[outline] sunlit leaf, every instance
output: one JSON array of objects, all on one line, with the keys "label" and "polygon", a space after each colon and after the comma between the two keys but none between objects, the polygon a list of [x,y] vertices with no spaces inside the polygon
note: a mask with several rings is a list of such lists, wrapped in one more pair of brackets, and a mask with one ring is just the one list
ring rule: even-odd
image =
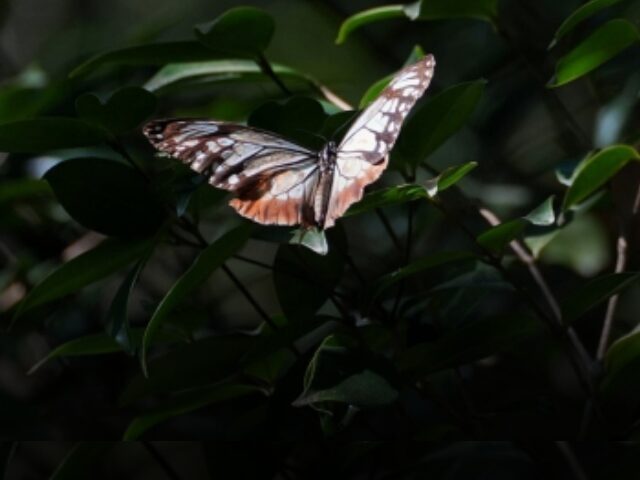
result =
[{"label": "sunlit leaf", "polygon": [[152,115],[156,107],[156,98],[151,92],[139,87],[127,87],[117,91],[103,104],[98,97],[92,94],[85,94],[76,99],[76,110],[79,116],[104,128],[114,134],[118,134],[133,130]]},{"label": "sunlit leaf", "polygon": [[403,5],[386,5],[373,8],[359,12],[349,17],[341,24],[338,35],[336,39],[336,44],[342,44],[353,31],[368,24],[384,20],[395,18],[406,18],[405,10]]},{"label": "sunlit leaf", "polygon": [[330,335],[322,343],[315,353],[305,372],[303,393],[292,405],[297,406],[310,405],[323,410],[322,404],[329,402],[344,403],[362,408],[383,406],[394,402],[398,396],[398,392],[384,374],[381,368],[370,359],[365,359],[352,339],[343,335]]},{"label": "sunlit leaf", "polygon": [[324,231],[313,228],[313,229],[300,228],[300,229],[295,230],[289,243],[293,245],[299,245],[307,247],[312,251],[320,255],[326,255],[329,250],[329,245]]},{"label": "sunlit leaf", "polygon": [[616,19],[608,22],[599,28],[571,51],[557,62],[555,76],[549,83],[548,87],[558,87],[573,81],[585,75],[611,59],[630,46],[640,41],[640,33],[636,27],[626,20]]},{"label": "sunlit leaf", "polygon": [[551,49],[559,40],[570,32],[578,25],[602,10],[608,7],[621,2],[623,0],[591,0],[577,8],[570,16],[566,18],[557,30],[554,36],[554,40],[550,46]]},{"label": "sunlit leaf", "polygon": [[495,253],[500,253],[507,247],[509,243],[518,237],[524,230],[527,224],[527,221],[519,218],[491,227],[477,237],[477,242],[485,248]]},{"label": "sunlit leaf", "polygon": [[411,184],[407,185],[402,185],[391,187],[384,189],[380,189],[364,195],[363,199],[350,207],[345,214],[345,216],[357,215],[375,210],[375,209],[399,205],[415,200],[429,198],[426,189],[420,185]]},{"label": "sunlit leaf", "polygon": [[552,195],[541,204],[525,216],[523,218],[532,224],[538,226],[549,226],[554,224],[556,218],[554,208],[553,209],[554,196]]},{"label": "sunlit leaf", "polygon": [[107,140],[107,131],[82,120],[62,117],[43,117],[32,119],[0,124],[0,152],[23,153],[36,153],[59,149],[89,146],[99,144]]},{"label": "sunlit leaf", "polygon": [[448,167],[436,177],[430,179],[425,182],[425,187],[430,197],[434,197],[439,193],[455,185],[470,172],[478,166],[477,162],[467,162],[467,163],[460,165]]},{"label": "sunlit leaf", "polygon": [[74,69],[70,74],[71,78],[82,76],[93,72],[106,65],[131,66],[160,66],[170,63],[204,61],[221,56],[211,51],[199,42],[193,41],[171,42],[141,45],[115,50],[94,56]]},{"label": "sunlit leaf", "polygon": [[580,203],[610,180],[622,167],[632,160],[640,160],[640,155],[634,148],[624,145],[618,145],[604,149],[582,161],[573,174],[573,179],[570,186],[565,195],[563,203],[563,209],[566,210]]},{"label": "sunlit leaf", "polygon": [[268,46],[273,36],[275,29],[275,23],[272,17],[265,11],[255,7],[243,6],[229,9],[210,23],[195,28],[196,36],[202,44],[216,52],[240,56],[254,57],[262,53]]},{"label": "sunlit leaf", "polygon": [[398,142],[398,147],[402,158],[407,160],[410,164],[415,166],[440,147],[446,140],[463,127],[470,117],[482,97],[486,81],[476,81],[455,85],[432,97],[413,114],[407,121],[401,132]]},{"label": "sunlit leaf", "polygon": [[57,199],[73,219],[89,229],[108,235],[123,237],[137,237],[150,235],[156,232],[165,220],[166,214],[164,207],[155,196],[144,177],[134,169],[123,163],[101,158],[76,158],[59,163],[47,171],[45,178],[51,186]]},{"label": "sunlit leaf", "polygon": [[563,320],[568,323],[576,320],[590,310],[636,282],[640,279],[640,273],[624,272],[622,273],[613,273],[602,276],[589,281],[562,303]]},{"label": "sunlit leaf", "polygon": [[143,370],[147,374],[147,352],[154,336],[159,330],[170,314],[192,291],[204,283],[211,274],[217,269],[232,255],[243,246],[249,237],[249,228],[244,225],[227,233],[203,250],[190,267],[176,282],[162,300],[154,312],[146,328],[142,343],[141,354],[141,362]]},{"label": "sunlit leaf", "polygon": [[471,18],[491,22],[495,22],[498,12],[498,0],[419,0],[404,6],[405,12],[408,17],[413,20],[433,20],[459,18]]},{"label": "sunlit leaf", "polygon": [[466,364],[504,350],[517,347],[517,342],[530,338],[541,331],[540,324],[534,320],[527,317],[517,316],[504,316],[475,321],[447,332],[435,341],[414,346],[401,353],[397,362],[398,368],[403,372],[415,378],[420,378],[433,372]]},{"label": "sunlit leaf", "polygon": [[223,383],[190,390],[173,397],[161,407],[153,409],[133,419],[127,428],[123,440],[128,441],[137,439],[148,430],[156,425],[174,417],[186,414],[212,404],[219,403],[250,395],[264,392],[258,387],[253,385],[236,383]]},{"label": "sunlit leaf", "polygon": [[75,292],[114,273],[144,255],[153,243],[149,240],[133,241],[107,240],[95,248],[75,258],[60,266],[34,287],[22,301],[14,318],[17,318],[32,309]]}]

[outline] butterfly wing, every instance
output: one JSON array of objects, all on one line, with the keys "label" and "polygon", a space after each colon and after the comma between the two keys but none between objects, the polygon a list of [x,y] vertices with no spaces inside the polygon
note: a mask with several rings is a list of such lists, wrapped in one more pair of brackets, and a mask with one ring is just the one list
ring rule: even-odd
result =
[{"label": "butterfly wing", "polygon": [[314,223],[313,212],[307,207],[311,202],[319,178],[317,162],[317,154],[275,135],[259,130],[229,123],[205,120],[173,119],[149,122],[144,128],[144,133],[155,148],[179,159],[197,172],[207,176],[210,185],[234,192],[236,196],[229,204],[242,215],[262,224],[295,225],[299,224],[310,225]]},{"label": "butterfly wing", "polygon": [[365,187],[379,178],[387,165],[389,154],[399,135],[401,126],[410,110],[428,87],[433,76],[436,61],[432,55],[428,55],[418,62],[401,70],[375,100],[361,114],[347,132],[338,148],[330,200],[326,217],[325,227],[329,227],[355,202],[361,199]]}]

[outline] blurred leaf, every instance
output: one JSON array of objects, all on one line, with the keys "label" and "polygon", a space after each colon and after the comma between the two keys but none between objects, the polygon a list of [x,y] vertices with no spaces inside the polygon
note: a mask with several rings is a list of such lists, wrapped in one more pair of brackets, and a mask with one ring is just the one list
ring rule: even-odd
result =
[{"label": "blurred leaf", "polygon": [[270,101],[262,105],[252,112],[248,120],[248,125],[273,132],[310,148],[320,149],[325,142],[317,136],[323,127],[327,117],[320,103],[313,99],[306,97],[293,97],[281,102]]},{"label": "blurred leaf", "polygon": [[73,78],[89,74],[105,65],[150,66],[162,66],[169,63],[190,62],[209,60],[218,56],[199,42],[193,41],[179,41],[173,42],[141,45],[112,51],[94,56],[74,69],[69,76]]},{"label": "blurred leaf", "polygon": [[134,376],[121,394],[119,400],[120,405],[127,405],[142,398],[156,394],[182,391],[193,388],[214,384],[232,375],[242,367],[243,360],[258,342],[259,338],[255,336],[236,334],[230,334],[203,338],[171,350],[156,358],[149,361],[148,377],[141,372]]},{"label": "blurred leaf", "polygon": [[382,277],[375,282],[372,294],[372,299],[374,299],[387,289],[404,279],[447,264],[469,261],[478,258],[473,253],[461,251],[443,251],[422,258],[412,262],[410,264]]},{"label": "blurred leaf", "polygon": [[518,218],[489,228],[477,237],[477,242],[485,248],[495,253],[500,253],[507,247],[509,243],[518,237],[524,230],[527,224],[526,220]]},{"label": "blurred leaf", "polygon": [[541,204],[525,216],[523,218],[533,225],[540,226],[550,226],[554,224],[556,218],[554,209],[553,207],[554,197],[553,195],[549,197]]},{"label": "blurred leaf", "polygon": [[159,330],[170,314],[192,291],[203,284],[215,270],[219,268],[227,259],[244,246],[249,237],[250,230],[245,224],[227,233],[204,249],[189,268],[175,283],[156,308],[147,326],[142,340],[141,357],[141,362],[144,374],[148,374],[147,363],[147,352],[154,336]]},{"label": "blurred leaf", "polygon": [[604,400],[615,404],[616,408],[620,408],[621,404],[630,405],[634,412],[637,408],[637,403],[640,399],[640,387],[637,381],[637,373],[640,366],[640,332],[636,329],[630,333],[616,340],[609,348],[605,357],[605,375],[601,383],[600,388]]},{"label": "blurred leaf", "polygon": [[495,22],[498,12],[498,0],[419,0],[415,2],[404,6],[405,12],[408,17],[413,20],[433,20],[457,18],[471,18],[486,21],[491,23]]},{"label": "blurred leaf", "polygon": [[591,0],[577,8],[560,26],[555,33],[554,38],[550,46],[552,48],[563,37],[573,30],[576,26],[594,15],[603,9],[621,2],[623,0]]},{"label": "blurred leaf", "polygon": [[10,465],[13,458],[17,449],[18,442],[0,441],[0,480],[10,480],[10,477],[8,476],[9,470]]},{"label": "blurred leaf", "polygon": [[637,281],[640,277],[640,273],[624,272],[620,273],[613,273],[602,276],[589,281],[563,302],[561,306],[564,320],[567,324],[578,319],[588,311],[629,286]]},{"label": "blurred leaf", "polygon": [[143,258],[132,268],[118,289],[113,299],[106,316],[107,330],[108,334],[121,346],[124,351],[130,354],[134,354],[137,344],[132,337],[131,327],[129,322],[128,309],[129,299],[141,272],[146,264],[147,258]]},{"label": "blurred leaf", "polygon": [[0,152],[23,153],[38,153],[57,149],[81,147],[99,144],[107,140],[107,132],[100,128],[81,120],[62,117],[43,117],[32,119],[0,124]]},{"label": "blurred leaf", "polygon": [[0,118],[5,122],[23,120],[28,118],[32,118],[46,111],[56,105],[63,97],[66,92],[66,84],[57,84],[44,87],[34,87],[11,84],[0,87]]},{"label": "blurred leaf", "polygon": [[482,80],[455,85],[432,97],[409,118],[401,131],[398,141],[398,145],[402,158],[407,160],[411,165],[416,166],[437,149],[450,137],[464,126],[475,109],[483,94],[486,82]]},{"label": "blurred leaf", "polygon": [[626,20],[616,19],[608,22],[599,28],[570,52],[557,62],[555,76],[549,83],[548,87],[557,87],[573,81],[585,75],[611,59],[630,46],[640,41],[640,33],[636,27]]},{"label": "blurred leaf", "polygon": [[414,378],[419,378],[437,371],[470,363],[501,351],[517,347],[517,342],[524,340],[537,334],[541,329],[539,323],[527,317],[502,316],[472,322],[447,332],[435,341],[414,346],[401,353],[397,360],[397,365],[401,372],[405,373]]},{"label": "blurred leaf", "polygon": [[80,442],[74,445],[71,450],[58,466],[50,478],[50,480],[75,480],[86,477],[91,475],[91,472],[95,472],[99,464],[114,446],[116,442],[95,442]]},{"label": "blurred leaf", "polygon": [[[185,81],[195,79],[203,79],[208,80],[217,79],[221,81],[259,78],[264,77],[264,74],[254,61],[243,59],[224,59],[199,62],[169,64],[160,69],[154,76],[145,83],[144,89],[154,92]],[[305,75],[289,67],[278,64],[272,64],[273,72],[282,77],[296,79],[304,83],[313,84],[312,80]]]},{"label": "blurred leaf", "polygon": [[618,145],[604,149],[582,161],[573,174],[573,180],[565,195],[563,203],[563,209],[567,210],[584,200],[610,180],[619,170],[631,160],[640,160],[640,155],[634,148],[624,145]]},{"label": "blurred leaf", "polygon": [[146,180],[140,173],[123,163],[101,158],[74,158],[57,164],[44,175],[51,186],[58,201],[74,220],[87,228],[107,235],[123,237],[138,237],[151,235],[157,231],[164,221],[166,216],[164,208],[155,197]]},{"label": "blurred leaf", "polygon": [[313,252],[320,255],[326,255],[329,250],[329,245],[324,231],[314,228],[308,229],[303,227],[294,231],[294,233],[289,243],[293,245],[300,245],[310,249]]},{"label": "blurred leaf", "polygon": [[434,197],[439,193],[455,185],[470,172],[478,166],[477,162],[468,162],[464,164],[449,167],[435,177],[426,181],[425,186],[427,192],[430,197]]},{"label": "blurred leaf", "polygon": [[322,343],[315,353],[309,364],[305,373],[303,391],[299,398],[294,401],[293,406],[301,406],[310,405],[323,411],[322,404],[328,402],[339,402],[362,408],[383,406],[394,402],[398,396],[398,392],[391,384],[370,361],[366,361],[353,340],[343,335],[330,335]]},{"label": "blurred leaf", "polygon": [[48,183],[44,180],[40,179],[22,178],[23,179],[9,180],[3,179],[0,191],[0,205],[18,200],[32,200],[32,197],[39,196],[43,196],[47,197],[51,195],[52,191]]},{"label": "blurred leaf", "polygon": [[637,72],[626,79],[624,87],[621,92],[601,105],[598,111],[594,128],[594,146],[597,148],[604,148],[621,141],[625,134],[625,128],[634,117],[634,111],[637,104],[640,99],[638,93],[640,90],[640,72]]},{"label": "blurred leaf", "polygon": [[79,116],[86,120],[102,127],[114,134],[118,134],[133,130],[152,115],[156,107],[156,97],[145,89],[138,87],[126,87],[115,92],[104,105],[94,94],[84,94],[76,99],[76,110]]},{"label": "blurred leaf", "polygon": [[195,27],[195,32],[198,39],[202,44],[214,51],[222,53],[246,57],[255,57],[261,54],[268,47],[275,31],[275,23],[272,17],[265,11],[255,7],[243,6],[229,9],[210,23]]},{"label": "blurred leaf", "polygon": [[338,35],[336,39],[336,44],[342,44],[353,31],[366,25],[372,23],[393,18],[406,18],[405,11],[403,5],[386,5],[373,8],[359,12],[349,17],[341,24]]},{"label": "blurred leaf", "polygon": [[126,241],[116,240],[106,240],[95,248],[74,258],[56,269],[32,289],[22,301],[15,315],[14,320],[32,309],[75,292],[86,286],[96,282],[118,271],[146,253],[153,243],[149,240]]},{"label": "blurred leaf", "polygon": [[226,382],[205,387],[193,389],[177,395],[164,402],[163,406],[151,410],[133,419],[123,436],[123,440],[127,441],[136,440],[149,429],[160,423],[177,416],[182,415],[215,403],[219,403],[258,393],[264,393],[258,386]]},{"label": "blurred leaf", "polygon": [[347,211],[344,216],[359,215],[380,208],[399,205],[419,199],[428,198],[427,192],[424,186],[413,184],[401,185],[378,190],[365,194],[362,200],[351,206]]},{"label": "blurred leaf", "polygon": [[289,323],[308,321],[326,301],[332,293],[341,278],[344,267],[345,255],[347,248],[344,233],[341,229],[335,228],[327,232],[330,246],[328,254],[323,256],[316,254],[305,248],[286,244],[279,247],[275,257],[273,279],[278,299],[283,312]]}]

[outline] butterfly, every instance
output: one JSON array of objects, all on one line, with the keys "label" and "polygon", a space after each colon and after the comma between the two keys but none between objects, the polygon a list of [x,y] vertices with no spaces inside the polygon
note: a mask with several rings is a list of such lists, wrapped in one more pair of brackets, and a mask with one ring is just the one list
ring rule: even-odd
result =
[{"label": "butterfly", "polygon": [[198,119],[170,119],[151,121],[143,127],[144,134],[156,149],[180,160],[205,177],[212,186],[230,191],[235,195],[230,204],[239,214],[261,224],[276,225],[301,225],[307,228],[316,227],[322,230],[332,227],[351,205],[361,199],[365,187],[379,178],[387,166],[389,154],[399,135],[401,126],[408,113],[430,84],[435,69],[435,59],[431,54],[399,71],[377,97],[354,121],[339,144],[329,140],[320,151],[313,151],[267,131],[227,122]]}]

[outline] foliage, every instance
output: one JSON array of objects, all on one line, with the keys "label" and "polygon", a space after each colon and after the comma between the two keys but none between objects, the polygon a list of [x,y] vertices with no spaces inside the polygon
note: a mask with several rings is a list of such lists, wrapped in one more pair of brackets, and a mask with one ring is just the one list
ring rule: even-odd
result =
[{"label": "foliage", "polygon": [[[634,439],[638,435],[640,344],[638,333],[638,212],[640,201],[638,94],[638,0],[549,1],[421,1],[352,11],[354,7],[327,2],[338,16],[329,20],[319,6],[276,7],[232,6],[207,23],[193,13],[191,34],[165,28],[143,41],[115,42],[77,57],[68,52],[57,67],[46,53],[0,86],[0,253],[5,266],[0,274],[1,345],[0,378],[20,378],[0,393],[5,436],[76,439],[149,439],[266,440],[278,442],[246,461],[224,447],[207,457],[213,475],[261,468],[272,476],[303,478],[328,471],[377,478],[475,478],[495,467],[495,474],[557,469],[552,475],[585,478],[580,468],[593,469],[593,478],[609,476],[604,458],[620,458],[618,477],[637,469],[636,446],[610,446],[599,458],[559,440],[553,447],[535,447],[520,439]],[[175,160],[157,155],[142,137],[141,127],[150,117],[209,117],[243,123],[277,133],[313,149],[339,137],[358,114],[387,83],[394,72],[428,52],[437,58],[434,83],[406,121],[384,176],[327,233],[251,224],[224,205],[229,198]],[[53,478],[76,478],[104,458],[124,456],[112,443],[77,443],[51,472]],[[388,439],[446,441],[392,454],[383,444]],[[300,12],[325,33],[325,40],[307,46]],[[324,454],[298,444],[302,439],[329,446],[336,464],[316,460]],[[6,447],[0,460],[10,467],[21,449]],[[483,445],[458,441],[496,438],[517,441]],[[136,446],[159,460],[153,444]]]}]

